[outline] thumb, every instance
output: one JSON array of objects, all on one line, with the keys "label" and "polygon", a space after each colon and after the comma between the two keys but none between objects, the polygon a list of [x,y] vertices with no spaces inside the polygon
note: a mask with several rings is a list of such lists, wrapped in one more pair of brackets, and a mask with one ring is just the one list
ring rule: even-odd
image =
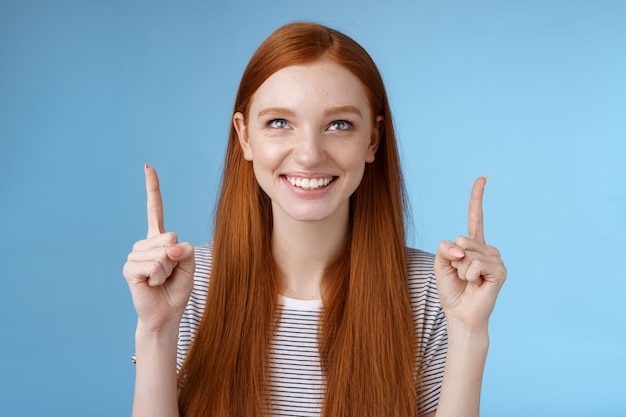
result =
[{"label": "thumb", "polygon": [[453,242],[449,241],[442,241],[439,246],[437,252],[437,257],[440,261],[444,263],[448,263],[452,261],[457,261],[462,259],[465,257],[465,253],[463,249],[459,246]]},{"label": "thumb", "polygon": [[195,270],[195,266],[194,249],[192,245],[187,242],[183,242],[172,246],[167,249],[167,254],[169,258],[173,261],[178,263],[178,268],[186,272],[192,276]]},{"label": "thumb", "polygon": [[462,248],[457,245],[453,242],[445,240],[441,242],[438,248],[434,263],[434,268],[436,272],[439,271],[441,272],[446,271],[453,267],[452,262],[461,260],[465,257],[465,253]]}]

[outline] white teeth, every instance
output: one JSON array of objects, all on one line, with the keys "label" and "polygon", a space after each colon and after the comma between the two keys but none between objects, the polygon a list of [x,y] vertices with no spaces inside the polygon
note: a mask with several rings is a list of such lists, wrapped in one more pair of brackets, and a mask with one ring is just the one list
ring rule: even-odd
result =
[{"label": "white teeth", "polygon": [[289,182],[294,186],[308,190],[313,190],[325,187],[332,181],[332,177],[322,178],[314,178],[308,179],[310,178],[290,177],[286,177]]}]

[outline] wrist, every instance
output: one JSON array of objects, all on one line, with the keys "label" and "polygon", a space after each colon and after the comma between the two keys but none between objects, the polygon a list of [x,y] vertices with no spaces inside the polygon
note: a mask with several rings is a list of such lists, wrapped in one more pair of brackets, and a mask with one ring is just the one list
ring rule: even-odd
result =
[{"label": "wrist", "polygon": [[177,340],[179,330],[180,320],[173,320],[160,324],[156,326],[152,323],[145,322],[139,319],[136,326],[135,338],[137,342],[150,340],[159,341]]},{"label": "wrist", "polygon": [[489,344],[489,337],[488,326],[487,324],[480,326],[469,326],[466,324],[457,320],[451,319],[446,319],[447,332],[448,336],[448,343],[456,345],[467,345],[482,350],[487,351]]},{"label": "wrist", "polygon": [[448,343],[445,368],[437,412],[437,416],[478,416],[480,408],[480,396],[485,363],[487,356],[489,341],[487,326],[476,328],[454,320],[447,320]]},{"label": "wrist", "polygon": [[153,364],[163,360],[168,363],[167,367],[171,369],[175,369],[176,354],[178,343],[178,326],[169,326],[156,329],[146,325],[138,320],[135,336],[135,355],[134,360],[136,364]]}]

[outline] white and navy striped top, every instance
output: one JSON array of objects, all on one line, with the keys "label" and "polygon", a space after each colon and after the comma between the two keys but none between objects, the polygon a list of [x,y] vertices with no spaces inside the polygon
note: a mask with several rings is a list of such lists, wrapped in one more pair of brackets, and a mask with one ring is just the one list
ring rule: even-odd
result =
[{"label": "white and navy striped top", "polygon": [[[269,387],[272,413],[277,416],[320,416],[324,392],[324,385],[318,352],[318,324],[322,307],[321,300],[307,301],[282,297],[283,305],[281,316],[270,352],[270,363],[272,375]],[[446,356],[447,338],[445,319],[438,297],[432,264],[435,256],[415,249],[408,249],[408,263],[410,298],[416,329],[421,329],[417,362],[424,383],[423,390],[419,395],[419,415],[433,411],[437,408]],[[180,369],[199,326],[204,309],[212,261],[211,245],[201,245],[195,249],[196,267],[193,290],[181,322],[178,343],[177,364]]]}]

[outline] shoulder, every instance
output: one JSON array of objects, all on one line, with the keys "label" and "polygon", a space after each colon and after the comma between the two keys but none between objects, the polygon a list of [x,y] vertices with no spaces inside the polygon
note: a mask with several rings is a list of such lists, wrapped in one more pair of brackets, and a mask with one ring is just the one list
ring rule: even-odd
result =
[{"label": "shoulder", "polygon": [[438,328],[442,323],[443,315],[443,311],[441,307],[437,289],[437,283],[433,267],[435,255],[416,249],[408,248],[407,253],[408,285],[410,302],[412,309],[417,330],[422,337],[429,338],[432,332],[438,332]]},{"label": "shoulder", "polygon": [[190,306],[202,304],[201,305],[203,311],[210,278],[213,256],[213,245],[210,243],[196,246],[194,249],[195,265],[194,283],[191,296],[189,302]]},{"label": "shoulder", "polygon": [[205,244],[194,247],[194,255],[196,267],[194,277],[193,289],[182,317],[179,328],[177,363],[177,369],[180,369],[201,322],[206,303],[206,297],[208,290],[212,264],[213,248],[213,244]]},{"label": "shoulder", "polygon": [[406,248],[406,257],[409,286],[419,285],[434,284],[435,282],[435,278],[433,266],[434,265],[435,255],[418,249],[410,248]]},{"label": "shoulder", "polygon": [[194,247],[194,253],[196,265],[196,271],[206,269],[210,270],[212,260],[213,252],[213,243],[206,243],[208,244],[199,245]]},{"label": "shoulder", "polygon": [[432,272],[435,255],[418,249],[407,247],[406,252],[407,266],[411,269],[415,271],[428,271]]},{"label": "shoulder", "polygon": [[428,415],[436,409],[438,403],[447,352],[447,334],[445,316],[439,300],[435,275],[433,267],[435,255],[417,249],[407,248],[407,261],[409,292],[418,344],[416,365],[423,385],[419,393],[420,414]]}]

